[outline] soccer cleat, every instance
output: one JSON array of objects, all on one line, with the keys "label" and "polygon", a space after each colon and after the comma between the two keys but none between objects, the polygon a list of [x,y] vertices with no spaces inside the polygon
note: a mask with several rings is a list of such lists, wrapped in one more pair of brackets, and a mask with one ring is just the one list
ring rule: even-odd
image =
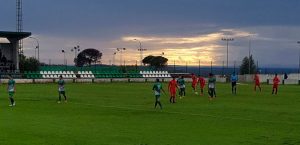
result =
[{"label": "soccer cleat", "polygon": [[60,101],[56,102],[59,104],[62,102]]},{"label": "soccer cleat", "polygon": [[9,107],[13,107],[13,104],[10,104]]},{"label": "soccer cleat", "polygon": [[63,101],[66,103],[67,103],[67,100]]},{"label": "soccer cleat", "polygon": [[13,106],[16,106],[15,102],[14,101]]}]

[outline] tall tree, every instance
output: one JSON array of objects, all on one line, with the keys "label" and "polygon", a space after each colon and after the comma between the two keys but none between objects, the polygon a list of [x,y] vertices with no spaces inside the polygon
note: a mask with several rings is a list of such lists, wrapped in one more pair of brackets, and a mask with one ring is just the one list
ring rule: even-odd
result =
[{"label": "tall tree", "polygon": [[[252,74],[256,72],[256,67],[255,62],[251,54],[250,57],[251,58],[245,57],[244,58],[240,67],[240,74],[249,74],[249,67],[250,69],[250,74]],[[250,64],[250,68],[249,66]]]},{"label": "tall tree", "polygon": [[150,66],[156,68],[154,69],[159,69],[165,67],[167,65],[168,59],[164,57],[160,56],[153,56],[152,55],[145,57],[142,61],[143,63]]},{"label": "tall tree", "polygon": [[90,64],[95,63],[101,60],[102,54],[101,52],[93,48],[89,48],[84,50],[78,54],[77,59],[74,60],[76,65],[77,66],[81,67],[85,65],[92,65]]},{"label": "tall tree", "polygon": [[20,70],[21,72],[28,71],[38,71],[39,69],[40,64],[38,60],[33,57],[31,57],[27,58],[26,56],[22,55],[20,55],[20,63],[19,61]]}]

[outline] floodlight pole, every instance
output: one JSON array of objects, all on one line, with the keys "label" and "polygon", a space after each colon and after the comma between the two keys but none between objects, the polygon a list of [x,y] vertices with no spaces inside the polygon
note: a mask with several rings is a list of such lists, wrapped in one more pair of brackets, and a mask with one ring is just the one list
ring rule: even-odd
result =
[{"label": "floodlight pole", "polygon": [[76,61],[77,57],[77,52],[81,51],[80,50],[79,48],[81,47],[78,45],[71,49],[72,53],[74,50],[75,53],[74,62],[76,66],[76,62],[77,60]]},{"label": "floodlight pole", "polygon": [[[298,78],[299,80],[300,68],[300,48],[299,46],[299,60],[298,73]],[[297,44],[299,44],[300,47],[300,43],[300,41],[297,41]]]},{"label": "floodlight pole", "polygon": [[127,48],[117,48],[117,52],[120,52],[120,66],[122,66],[122,57],[123,51],[127,50],[125,49]]},{"label": "floodlight pole", "polygon": [[234,39],[232,38],[223,38],[220,40],[225,41],[226,41],[227,45],[227,67],[226,65],[227,69],[228,71],[228,53],[229,45],[229,41],[234,41]]},{"label": "floodlight pole", "polygon": [[249,60],[248,64],[249,68],[248,67],[249,71],[248,69],[248,74],[251,74],[251,65],[250,60],[251,52],[251,48],[252,44],[251,46],[252,40],[251,39],[251,35],[249,35],[249,49],[248,60]]},{"label": "floodlight pole", "polygon": [[39,48],[40,48],[39,44],[39,40],[36,38],[31,36],[28,38],[30,38],[35,40],[37,44],[35,50],[35,58],[36,56],[36,48],[38,52],[38,54],[37,60],[39,61],[40,60],[39,57]]},{"label": "floodlight pole", "polygon": [[113,53],[113,58],[112,65],[115,65],[115,60],[116,52]]},{"label": "floodlight pole", "polygon": [[66,65],[66,61],[65,50],[63,48],[61,51],[64,55],[64,65]]},{"label": "floodlight pole", "polygon": [[140,62],[142,67],[143,63],[143,61],[142,63],[143,57],[143,52],[147,50],[148,49],[143,49],[142,46],[142,44],[140,40],[136,39],[134,39],[134,41],[138,41],[139,43],[139,47],[138,51],[140,51],[140,58],[141,62]]},{"label": "floodlight pole", "polygon": [[201,60],[199,60],[198,65],[198,72],[200,76],[201,74]]}]

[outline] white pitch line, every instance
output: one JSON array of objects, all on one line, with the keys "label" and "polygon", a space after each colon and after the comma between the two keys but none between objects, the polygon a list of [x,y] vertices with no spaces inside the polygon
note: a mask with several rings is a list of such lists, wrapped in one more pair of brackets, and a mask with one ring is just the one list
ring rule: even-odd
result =
[{"label": "white pitch line", "polygon": [[236,83],[239,85],[248,85],[250,84],[240,83]]},{"label": "white pitch line", "polygon": [[[243,118],[233,117],[223,117],[212,115],[203,114],[189,113],[178,112],[164,111],[164,110],[160,112],[162,113],[173,114],[187,115],[192,116],[198,116],[214,118],[223,119],[237,120],[248,121],[260,122],[264,123],[281,124],[298,125],[300,125],[300,123],[293,122],[289,122],[273,121],[259,120]],[[142,109],[134,108],[123,106],[111,106],[99,105],[83,103],[78,103],[72,102],[71,104],[83,105],[90,106],[95,106],[105,108],[110,108],[123,109],[127,110],[144,111],[152,112],[156,112],[158,111],[153,110]],[[135,104],[134,106],[136,106]]]}]

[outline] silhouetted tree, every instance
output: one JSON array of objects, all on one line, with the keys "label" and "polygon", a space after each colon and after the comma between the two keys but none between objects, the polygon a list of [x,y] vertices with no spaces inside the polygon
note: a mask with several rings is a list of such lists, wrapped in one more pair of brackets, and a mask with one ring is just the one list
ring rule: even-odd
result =
[{"label": "silhouetted tree", "polygon": [[149,64],[150,66],[152,59],[154,59],[155,56],[150,55],[146,57],[142,60],[142,62],[144,65]]},{"label": "silhouetted tree", "polygon": [[164,57],[160,56],[153,56],[151,55],[146,57],[142,60],[143,64],[145,64],[155,68],[156,69],[162,68],[166,66],[168,61],[168,59]]},{"label": "silhouetted tree", "polygon": [[90,64],[95,63],[100,60],[101,60],[102,54],[101,52],[93,48],[89,48],[84,50],[78,54],[77,59],[74,60],[76,65],[76,66],[81,67],[85,65],[92,65]]},{"label": "silhouetted tree", "polygon": [[252,56],[253,55],[250,55],[250,59],[247,57],[244,58],[240,67],[240,74],[249,74],[249,63],[250,65],[250,74],[252,74],[256,72],[256,66],[254,62],[254,60]]}]

